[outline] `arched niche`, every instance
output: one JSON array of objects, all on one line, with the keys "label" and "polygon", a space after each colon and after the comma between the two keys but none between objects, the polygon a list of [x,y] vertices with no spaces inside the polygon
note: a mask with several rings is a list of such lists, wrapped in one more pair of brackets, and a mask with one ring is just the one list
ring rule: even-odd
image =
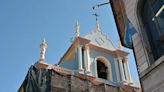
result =
[{"label": "arched niche", "polygon": [[101,56],[99,56],[95,58],[95,67],[96,77],[99,78],[106,79],[107,80],[111,80],[112,82],[112,70],[110,61],[108,61],[105,57]]}]

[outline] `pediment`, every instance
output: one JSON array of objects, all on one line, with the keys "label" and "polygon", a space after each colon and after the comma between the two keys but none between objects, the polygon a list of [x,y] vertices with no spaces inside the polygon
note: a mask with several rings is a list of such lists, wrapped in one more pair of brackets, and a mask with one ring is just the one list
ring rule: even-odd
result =
[{"label": "pediment", "polygon": [[84,38],[89,39],[91,42],[90,43],[97,46],[107,49],[112,51],[116,50],[116,49],[113,44],[111,40],[107,38],[107,36],[100,31],[93,31],[84,36]]}]

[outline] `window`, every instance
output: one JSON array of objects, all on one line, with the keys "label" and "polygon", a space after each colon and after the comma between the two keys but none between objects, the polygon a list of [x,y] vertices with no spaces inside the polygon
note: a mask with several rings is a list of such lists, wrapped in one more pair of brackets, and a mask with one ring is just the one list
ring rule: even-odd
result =
[{"label": "window", "polygon": [[85,69],[85,50],[83,46],[82,51],[82,61],[83,69]]},{"label": "window", "polygon": [[107,69],[108,69],[105,65],[104,63],[99,60],[97,60],[97,73],[99,78],[107,79]]},{"label": "window", "polygon": [[[142,13],[142,17],[143,23],[146,29],[146,33],[148,37],[149,42],[151,46],[150,46],[151,48],[154,60],[156,60],[164,54],[164,0],[146,0],[144,5]],[[149,63],[151,64],[155,62],[153,61],[151,62]]]}]

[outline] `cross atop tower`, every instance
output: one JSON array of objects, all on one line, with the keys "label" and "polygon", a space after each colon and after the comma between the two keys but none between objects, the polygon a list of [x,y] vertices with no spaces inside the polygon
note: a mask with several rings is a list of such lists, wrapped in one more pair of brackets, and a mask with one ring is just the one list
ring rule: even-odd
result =
[{"label": "cross atop tower", "polygon": [[97,13],[93,13],[95,14],[91,14],[94,15],[96,17],[96,21],[98,21],[98,19],[99,15]]},{"label": "cross atop tower", "polygon": [[96,13],[92,14],[96,17],[96,31],[100,31],[100,25],[97,17],[98,17],[100,16]]}]

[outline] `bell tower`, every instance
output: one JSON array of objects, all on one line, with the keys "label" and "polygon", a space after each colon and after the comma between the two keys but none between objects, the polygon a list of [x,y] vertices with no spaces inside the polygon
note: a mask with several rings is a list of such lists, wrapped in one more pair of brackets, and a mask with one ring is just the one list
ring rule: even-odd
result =
[{"label": "bell tower", "polygon": [[100,25],[96,14],[96,21],[95,30],[88,33],[84,36],[81,36],[79,32],[80,27],[78,23],[79,22],[76,22],[75,29],[75,38],[71,45],[67,51],[61,59],[59,63],[58,63],[60,67],[68,68],[81,74],[83,74],[91,76],[97,79],[98,80],[110,81],[120,83],[132,83],[131,78],[130,72],[129,71],[127,57],[129,53],[128,53],[124,51],[123,50],[121,43],[118,41],[118,48],[114,46],[112,40],[107,38],[107,37],[102,31],[100,28]]}]

